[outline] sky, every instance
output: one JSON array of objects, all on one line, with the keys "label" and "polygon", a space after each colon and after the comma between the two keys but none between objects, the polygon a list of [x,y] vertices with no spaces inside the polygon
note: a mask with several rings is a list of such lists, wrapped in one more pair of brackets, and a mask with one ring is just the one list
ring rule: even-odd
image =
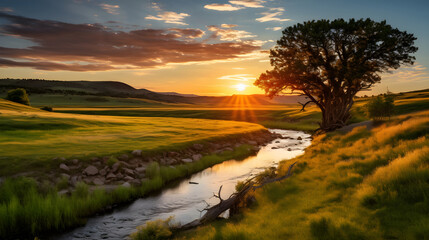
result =
[{"label": "sky", "polygon": [[325,19],[370,18],[377,21],[386,20],[388,24],[413,34],[417,37],[416,45],[418,49],[414,66],[406,66],[382,75],[382,81],[369,91],[360,94],[382,94],[388,89],[393,92],[399,92],[429,88],[429,0],[411,0],[407,1],[387,0],[238,0],[223,1],[169,0],[160,1],[136,0],[0,0],[0,78],[32,78],[60,80],[122,81],[136,88],[144,88],[159,92],[175,92],[205,95],[260,94],[264,91],[252,85],[256,78],[271,67],[269,61],[269,51],[281,37],[283,28],[310,20]]}]

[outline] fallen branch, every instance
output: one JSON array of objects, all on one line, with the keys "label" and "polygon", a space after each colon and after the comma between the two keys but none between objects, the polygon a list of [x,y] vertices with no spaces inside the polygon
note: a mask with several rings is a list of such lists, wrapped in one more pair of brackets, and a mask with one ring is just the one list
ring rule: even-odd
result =
[{"label": "fallen branch", "polygon": [[213,197],[214,197],[219,199],[219,203],[213,206],[207,205],[208,206],[199,212],[206,212],[202,217],[175,229],[176,230],[185,230],[193,228],[207,223],[216,220],[224,211],[230,210],[230,215],[232,215],[238,211],[238,207],[241,202],[243,202],[245,196],[250,190],[255,191],[255,190],[264,186],[269,183],[271,183],[283,180],[291,176],[292,174],[292,169],[297,162],[295,162],[289,166],[287,174],[281,177],[268,179],[257,185],[254,181],[254,177],[246,181],[244,185],[240,191],[234,193],[227,199],[221,199],[221,191],[223,186],[220,186],[219,190],[217,195],[213,193]]}]

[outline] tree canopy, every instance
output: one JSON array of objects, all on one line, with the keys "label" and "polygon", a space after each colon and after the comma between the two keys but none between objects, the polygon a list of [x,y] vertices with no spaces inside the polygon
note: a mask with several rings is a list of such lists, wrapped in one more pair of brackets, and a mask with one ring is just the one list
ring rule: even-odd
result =
[{"label": "tree canopy", "polygon": [[11,101],[22,104],[29,105],[30,105],[30,101],[29,100],[28,95],[25,89],[21,88],[16,88],[18,89],[9,90],[5,99]]},{"label": "tree canopy", "polygon": [[403,64],[413,64],[416,58],[411,55],[419,49],[413,45],[416,38],[411,34],[388,25],[386,21],[376,22],[370,19],[351,19],[347,21],[343,19],[331,20],[315,20],[297,24],[285,29],[282,36],[270,53],[270,61],[273,69],[261,74],[254,84],[264,90],[269,97],[286,93],[302,93],[308,97],[309,102],[303,104],[303,109],[307,103],[315,103],[322,110],[322,121],[319,127],[326,132],[344,126],[349,118],[354,96],[361,90],[370,88],[374,84],[381,81],[380,74],[391,69],[397,69]]}]

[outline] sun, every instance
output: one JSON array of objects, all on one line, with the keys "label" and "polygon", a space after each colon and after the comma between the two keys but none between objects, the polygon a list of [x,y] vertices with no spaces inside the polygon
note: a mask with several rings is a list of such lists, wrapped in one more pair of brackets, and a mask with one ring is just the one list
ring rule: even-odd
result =
[{"label": "sun", "polygon": [[241,92],[245,90],[248,86],[244,84],[237,84],[233,86],[237,91]]}]

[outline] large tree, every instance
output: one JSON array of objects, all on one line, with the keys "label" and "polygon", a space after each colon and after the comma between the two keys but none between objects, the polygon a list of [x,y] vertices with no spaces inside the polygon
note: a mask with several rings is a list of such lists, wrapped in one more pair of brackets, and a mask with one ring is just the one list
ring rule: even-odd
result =
[{"label": "large tree", "polygon": [[354,96],[361,90],[370,88],[374,84],[381,80],[380,74],[391,69],[397,69],[403,64],[413,64],[415,59],[411,54],[418,50],[414,45],[415,35],[394,28],[386,23],[386,21],[376,22],[370,19],[350,20],[337,19],[332,21],[328,20],[309,21],[285,28],[282,36],[270,53],[270,58],[273,69],[261,74],[254,84],[265,90],[266,94],[271,97],[279,94],[299,92],[307,96],[309,102],[303,104],[303,109],[309,103],[315,103],[322,111],[322,121],[319,128],[324,131],[330,131],[344,126],[349,118]]}]

